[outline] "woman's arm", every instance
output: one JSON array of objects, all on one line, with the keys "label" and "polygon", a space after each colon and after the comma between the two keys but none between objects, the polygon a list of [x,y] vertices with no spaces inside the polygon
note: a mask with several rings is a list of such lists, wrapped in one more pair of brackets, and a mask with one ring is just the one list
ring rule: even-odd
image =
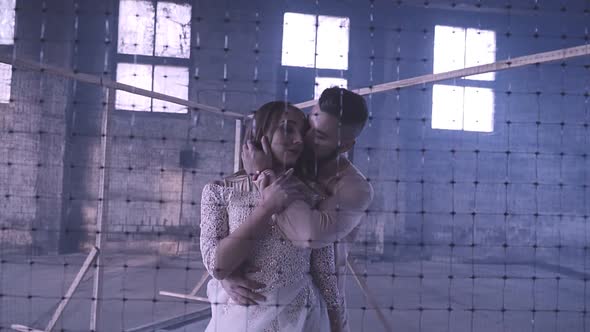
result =
[{"label": "woman's arm", "polygon": [[329,316],[331,332],[342,332],[348,330],[344,305],[344,300],[339,291],[336,273],[334,250],[334,246],[333,245],[318,249],[311,250],[310,274],[314,283],[319,290],[327,305],[328,315]]},{"label": "woman's arm", "polygon": [[270,225],[269,221],[273,213],[272,209],[267,205],[263,204],[256,206],[245,222],[237,229],[219,241],[216,251],[216,259],[217,263],[212,275],[219,280],[223,280],[234,272],[250,255],[252,249],[261,236],[266,233]]},{"label": "woman's arm", "polygon": [[229,225],[228,220],[227,207],[223,197],[223,186],[215,184],[208,184],[203,188],[201,200],[200,242],[200,247],[203,263],[210,275],[214,276],[218,265],[216,253],[221,240],[229,235]]},{"label": "woman's arm", "polygon": [[265,205],[259,205],[242,225],[230,235],[227,205],[223,196],[224,187],[216,184],[208,184],[203,188],[201,203],[201,223],[200,246],[203,262],[210,275],[219,280],[223,279],[230,275],[247,257],[256,240],[256,235],[263,233],[268,226],[268,221],[272,211]]},{"label": "woman's arm", "polygon": [[289,170],[261,192],[262,198],[261,202],[256,206],[246,220],[240,227],[230,234],[219,240],[216,250],[216,261],[217,263],[212,275],[217,279],[222,280],[234,272],[250,255],[252,249],[258,240],[265,235],[270,227],[270,222],[272,215],[281,211],[291,202],[302,197],[296,187],[282,186],[282,184],[292,176],[292,170]]}]

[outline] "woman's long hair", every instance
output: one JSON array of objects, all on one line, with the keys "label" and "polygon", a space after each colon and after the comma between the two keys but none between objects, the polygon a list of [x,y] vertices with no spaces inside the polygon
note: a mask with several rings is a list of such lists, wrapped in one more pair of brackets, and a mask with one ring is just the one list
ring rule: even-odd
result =
[{"label": "woman's long hair", "polygon": [[[269,143],[272,143],[272,138],[275,132],[279,127],[279,123],[284,113],[288,110],[295,110],[301,112],[301,110],[288,102],[280,101],[272,101],[261,106],[254,114],[253,118],[246,121],[245,131],[242,144],[245,144],[249,139],[257,149],[262,149],[262,139],[265,135],[268,139]],[[303,169],[300,157],[297,163],[294,167],[295,173],[300,178],[303,174]],[[240,157],[239,170],[235,175],[246,175],[241,158]],[[307,129],[307,122],[305,122],[304,134]]]}]

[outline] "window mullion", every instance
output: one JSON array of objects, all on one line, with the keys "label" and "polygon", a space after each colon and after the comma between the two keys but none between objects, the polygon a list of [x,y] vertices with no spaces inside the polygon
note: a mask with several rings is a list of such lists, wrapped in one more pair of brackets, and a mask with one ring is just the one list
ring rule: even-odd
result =
[{"label": "window mullion", "polygon": [[[154,92],[155,69],[155,53],[157,33],[158,10],[157,5],[158,7],[158,1],[154,0],[154,24],[152,44],[152,48],[151,75],[151,91]],[[153,98],[150,98],[150,112],[153,112],[154,102]]]}]

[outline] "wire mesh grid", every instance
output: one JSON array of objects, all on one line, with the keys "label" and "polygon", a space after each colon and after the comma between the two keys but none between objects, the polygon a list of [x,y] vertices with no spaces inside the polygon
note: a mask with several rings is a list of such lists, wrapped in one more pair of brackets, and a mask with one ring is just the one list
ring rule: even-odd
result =
[{"label": "wire mesh grid", "polygon": [[[589,300],[588,145],[590,76],[588,20],[590,13],[588,1],[370,1],[361,3],[321,0],[303,2],[251,3],[199,1],[12,1],[3,2],[0,11],[0,110],[2,114],[0,152],[0,331],[36,329],[58,331],[203,331],[211,317],[199,244],[202,187],[235,173],[244,119],[265,102],[282,99],[309,106],[315,105],[317,77],[326,77],[364,94],[370,118],[349,157],[374,188],[374,200],[362,217],[356,238],[349,245],[351,268],[345,271],[346,307],[351,331],[385,331],[380,312],[395,331],[590,331]],[[486,70],[492,79],[464,72],[442,79],[424,76],[529,56],[530,65]],[[539,53],[582,46],[580,56],[545,60]],[[381,84],[419,77],[410,84],[372,93]],[[285,34],[287,23],[295,26],[295,36]],[[285,63],[309,58],[309,64]],[[235,330],[245,329],[246,322],[237,322]],[[286,20],[289,12],[302,22]],[[338,39],[345,28],[347,41]]]}]

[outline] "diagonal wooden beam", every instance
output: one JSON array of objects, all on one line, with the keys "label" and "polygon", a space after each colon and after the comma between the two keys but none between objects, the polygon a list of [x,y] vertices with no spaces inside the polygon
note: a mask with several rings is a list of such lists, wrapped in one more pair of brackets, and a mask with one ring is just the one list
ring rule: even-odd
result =
[{"label": "diagonal wooden beam", "polygon": [[209,278],[209,274],[206,270],[197,284],[194,288],[189,294],[191,296],[195,296],[198,291],[204,284],[208,279]]},{"label": "diagonal wooden beam", "polygon": [[243,118],[244,114],[226,111],[222,109],[208,105],[202,104],[176,97],[139,88],[129,85],[117,82],[105,77],[82,73],[78,73],[66,68],[60,67],[20,58],[15,58],[8,55],[0,54],[0,62],[8,64],[18,68],[29,69],[51,74],[67,78],[82,82],[100,86],[107,88],[129,92],[134,94],[162,100],[196,109],[224,116],[228,116],[238,118]]},{"label": "diagonal wooden beam", "polygon": [[94,261],[97,257],[98,251],[96,247],[93,247],[75,278],[68,290],[60,302],[50,321],[45,329],[45,332],[50,332],[55,326],[57,322],[60,318],[67,305],[78,286],[83,277],[88,270],[90,266]]},{"label": "diagonal wooden beam", "polygon": [[11,324],[11,329],[12,329],[19,332],[43,332],[45,331],[35,329],[27,326],[17,324],[13,324],[12,326]]},{"label": "diagonal wooden beam", "polygon": [[209,299],[205,297],[195,296],[194,295],[177,293],[164,291],[159,291],[159,295],[177,298],[180,299],[195,301],[210,303]]},{"label": "diagonal wooden beam", "polygon": [[[468,76],[517,68],[529,65],[551,62],[590,55],[590,44],[578,46],[546,52],[532,54],[515,58],[502,60],[497,62],[435,74],[429,74],[405,79],[352,90],[361,95],[365,95],[388,91],[401,88],[422,84],[430,83]],[[310,100],[294,105],[300,108],[305,108],[310,107],[316,104],[317,100]]]}]

